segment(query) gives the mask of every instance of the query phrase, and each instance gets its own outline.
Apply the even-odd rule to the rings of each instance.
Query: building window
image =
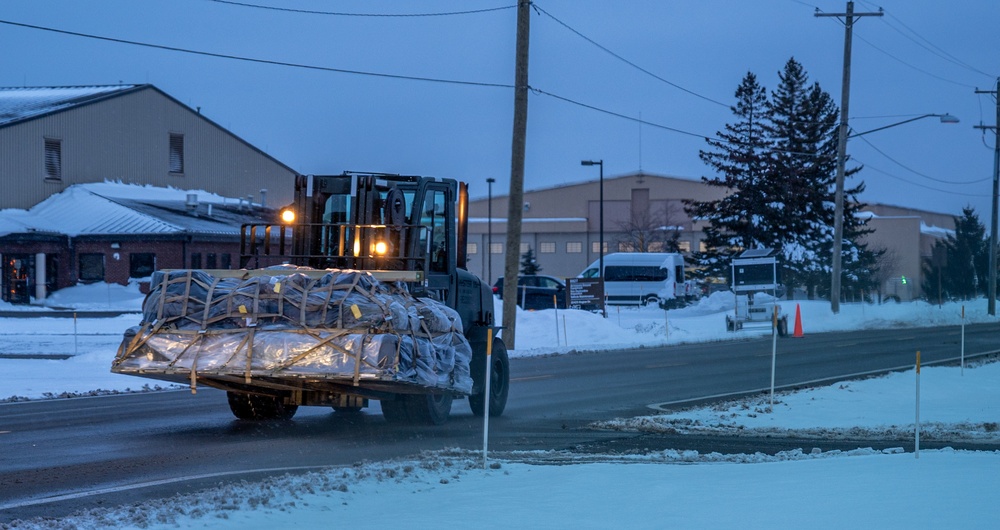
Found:
[[[555,253],[556,245],[554,242],[541,242],[539,246],[539,253]]]
[[[503,254],[504,250],[504,243],[490,243],[490,254]]]
[[[528,252],[529,248],[530,248],[528,243],[522,243],[524,242],[520,243],[520,254],[524,254]]]
[[[598,242],[592,242],[592,253],[599,253],[600,251],[600,243]],[[608,253],[608,246],[609,244],[606,240],[603,244],[603,249],[605,254]]]
[[[686,253],[690,253],[691,249],[691,243],[687,241],[679,241],[678,243],[678,247],[680,251]]]
[[[62,176],[61,167],[61,140],[48,138],[44,138],[44,167],[46,179],[61,180]]]
[[[701,252],[703,253],[707,251],[707,245],[704,241],[700,241],[699,244],[699,252]]]
[[[184,173],[184,136],[180,134],[171,133],[169,137],[169,169],[170,173]]]
[[[79,280],[83,282],[99,282],[105,280],[105,258],[104,254],[98,253],[83,253],[79,255],[79,265],[78,272]]]
[[[582,242],[566,242],[566,253],[582,253]]]
[[[478,253],[478,244],[473,242],[471,242],[467,244],[467,249],[466,251],[467,255],[473,255]]]
[[[223,253],[221,256],[221,269],[231,269],[231,255],[228,253]]]
[[[654,241],[656,242],[650,242],[648,248],[648,252],[664,252],[666,251],[664,242]]]
[[[201,253],[197,252],[191,254],[190,263],[191,269],[201,269],[202,265]]]
[[[145,278],[151,276],[155,269],[155,254],[151,253],[132,253],[130,256],[130,265],[129,274],[130,278]]]
[[[206,258],[206,267],[209,269],[217,269],[217,257],[215,253],[207,253]]]

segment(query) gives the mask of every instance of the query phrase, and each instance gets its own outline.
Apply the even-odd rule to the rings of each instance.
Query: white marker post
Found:
[[[568,335],[566,321],[566,317],[567,316],[563,315],[563,330],[564,336],[563,335],[564,342],[564,346],[565,344],[568,348]]]
[[[483,462],[484,470],[488,468],[488,435],[490,408],[491,376],[491,363],[493,332],[493,327],[487,328],[487,336],[484,389],[484,408],[483,415],[484,419],[483,434]]]
[[[775,383],[775,376],[777,333],[777,324],[778,306],[775,304],[772,320],[772,359],[771,376],[770,399],[770,405],[773,409],[773,399]]]
[[[74,333],[74,355],[78,355],[78,334],[77,313],[75,312],[73,313]]]
[[[960,375],[964,377],[964,356],[965,346],[964,348],[965,340],[965,309],[963,304],[961,314],[962,318],[961,331],[961,361],[960,365],[961,367],[960,371]]]
[[[555,320],[555,331],[557,343],[557,347],[560,346],[559,341],[559,329],[558,312],[558,308],[557,295],[553,294],[553,304],[555,317],[554,322]]]
[[[915,429],[915,458],[919,459],[920,435],[920,351],[916,351],[916,406]]]

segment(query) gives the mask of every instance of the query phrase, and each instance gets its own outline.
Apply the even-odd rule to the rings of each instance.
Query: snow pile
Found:
[[[802,438],[866,440],[912,439],[915,431],[915,370],[910,370],[856,381],[848,381],[802,391],[775,393],[773,407],[769,395],[758,395],[682,411],[598,423],[594,427],[612,430],[690,434],[746,436],[788,436]],[[995,362],[973,367],[944,367],[924,368],[921,372],[921,437],[927,440],[1000,440],[1000,363]]]

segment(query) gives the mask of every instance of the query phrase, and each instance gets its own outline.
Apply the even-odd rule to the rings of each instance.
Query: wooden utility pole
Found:
[[[997,251],[998,237],[997,233],[998,215],[998,195],[1000,195],[1000,128],[1000,78],[998,78],[995,91],[976,90],[975,93],[979,94],[983,93],[992,94],[997,98],[996,111],[996,124],[992,126],[979,125],[973,127],[984,130],[991,129],[996,133],[995,142],[992,199],[992,209],[990,229],[989,267],[988,300],[988,315],[996,316],[997,263]]]
[[[506,247],[503,293],[502,337],[507,348],[514,350],[516,333],[516,307],[523,208],[523,191],[526,139],[528,92],[528,56],[529,46],[530,0],[519,0],[517,14],[514,113],[510,185],[507,220]]]
[[[831,309],[834,314],[839,313],[841,290],[842,268],[844,202],[844,188],[846,157],[846,144],[849,131],[848,121],[849,111],[850,75],[853,25],[856,18],[867,16],[883,16],[883,11],[868,13],[854,13],[854,1],[848,1],[846,13],[820,13],[817,8],[816,17],[842,17],[845,25],[845,40],[840,125],[838,135],[838,145],[835,202],[835,231],[832,252],[831,296]]]

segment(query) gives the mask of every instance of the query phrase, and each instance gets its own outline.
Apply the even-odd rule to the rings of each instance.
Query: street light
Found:
[[[835,223],[834,246],[832,250],[831,309],[834,314],[839,313],[839,306],[841,290],[843,230],[843,210],[844,176],[846,172],[846,140],[852,138],[930,117],[938,117],[942,123],[959,123],[959,118],[946,113],[944,114],[926,114],[895,123],[859,133],[849,134],[844,137],[838,150],[837,171],[835,198]],[[840,129],[846,132],[846,126]]]
[[[486,251],[487,252],[488,270],[486,279],[488,283],[492,283],[492,186],[495,181],[495,178],[487,178],[488,190],[488,243]]]
[[[929,117],[938,117],[941,123],[946,123],[950,124],[959,123],[960,120],[956,117],[947,113],[943,114],[927,114],[908,119],[900,122],[884,126],[858,133],[849,134],[847,138],[852,138],[883,130]]]
[[[599,268],[599,276],[603,285],[604,275],[604,270],[603,266],[604,262],[604,197],[603,174],[603,159],[598,161],[586,160],[581,161],[581,166],[591,166],[598,165],[600,170],[599,177]],[[602,315],[607,319],[606,304],[602,303]]]

